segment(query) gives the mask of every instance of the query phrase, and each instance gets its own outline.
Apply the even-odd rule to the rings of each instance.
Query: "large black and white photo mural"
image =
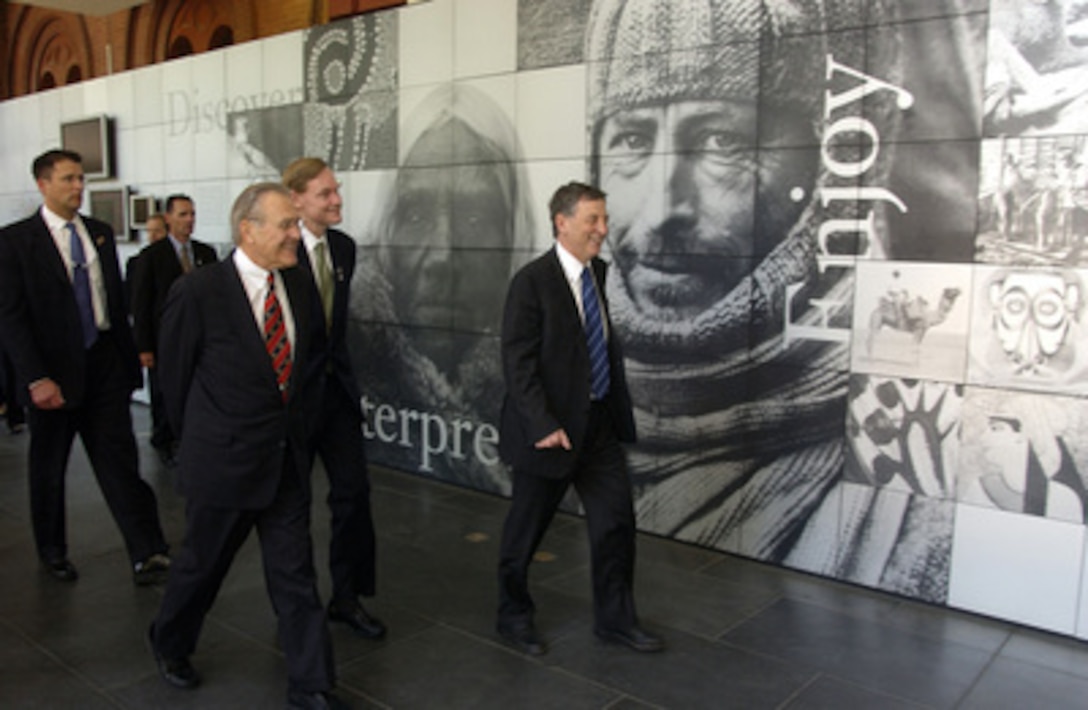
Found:
[[[657,532],[796,567],[943,602],[953,511],[945,490],[886,487],[865,476],[844,477],[849,388],[856,290],[862,265],[885,262],[898,251],[919,252],[918,241],[970,240],[958,210],[947,215],[927,208],[937,199],[927,192],[948,186],[974,197],[974,184],[960,159],[928,177],[914,142],[946,117],[978,116],[978,99],[963,91],[939,93],[921,83],[931,46],[947,39],[950,25],[961,25],[960,39],[982,42],[978,18],[969,16],[899,22],[894,4],[858,2],[629,2],[597,1],[590,16],[587,43],[591,175],[609,195],[615,277],[609,283],[617,330],[624,339],[642,439],[631,453],[641,523]],[[888,332],[905,332],[909,342],[933,326],[929,347],[940,340],[935,314],[969,289],[970,274],[948,274],[948,300],[914,275],[895,291],[910,302],[874,325],[869,344],[883,351]],[[930,65],[943,76],[980,77],[980,47],[956,47],[955,62]],[[959,344],[954,338],[930,359],[939,366],[950,351],[960,367],[937,367],[938,374],[962,378],[967,306],[959,303]],[[880,301],[868,298],[857,307],[879,314]],[[945,248],[951,259],[970,251],[958,245]]]
[[[510,478],[498,455],[500,406],[499,325],[508,281],[518,267],[554,244],[546,203],[558,184],[592,180],[608,193],[607,293],[636,411],[639,442],[627,448],[640,529],[660,536],[1088,639],[1088,0],[427,0],[0,102],[0,153],[26,165],[58,135],[47,118],[116,113],[119,180],[141,195],[193,194],[201,210],[201,236],[229,250],[228,197],[304,153],[326,159],[343,185],[345,229],[359,244],[348,337],[362,389],[368,457],[373,463],[499,495],[510,492]],[[39,199],[32,184],[14,174],[0,177],[0,218],[24,217]]]
[[[912,597],[1088,637],[1088,602],[1082,601],[1088,441],[1082,436],[1088,382],[1088,139],[1088,12],[1069,0],[518,0],[434,1],[309,30],[305,40],[304,146],[368,189],[346,210],[361,248],[352,301],[352,352],[363,385],[369,457],[377,463],[504,495],[511,484],[497,453],[501,378],[497,331],[507,282],[519,265],[552,244],[546,197],[563,180],[591,180],[607,192],[610,218],[608,294],[617,337],[623,340],[640,439],[628,452],[641,530]]]

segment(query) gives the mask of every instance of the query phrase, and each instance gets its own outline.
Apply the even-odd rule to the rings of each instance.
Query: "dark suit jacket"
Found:
[[[85,392],[86,360],[79,314],[72,285],[61,256],[40,212],[10,225],[0,231],[0,330],[15,370],[16,385],[22,403],[30,405],[28,384],[46,376],[59,384],[68,409],[80,406]],[[133,391],[142,381],[127,315],[119,264],[112,227],[83,215],[82,220],[96,248],[104,282],[112,337],[117,344],[125,370],[123,380]]]
[[[126,300],[126,310],[130,315],[132,311],[132,295],[133,281],[137,278],[136,273],[139,267],[139,262],[140,252],[130,256],[126,261],[123,273],[124,285],[124,293]]]
[[[590,411],[590,360],[579,312],[554,247],[521,269],[511,281],[504,310],[501,344],[506,395],[504,399],[500,427],[500,455],[518,470],[550,478],[562,478],[570,473],[584,442]],[[635,427],[620,345],[609,319],[610,394],[605,400],[618,438],[629,443],[635,440]],[[535,443],[562,427],[571,441],[573,450],[533,448]],[[591,262],[601,291],[603,315],[608,320],[608,306],[603,294],[607,265],[599,258]]]
[[[292,351],[292,371],[286,404],[282,399],[271,362],[232,257],[179,278],[170,291],[163,317],[161,341],[157,367],[171,425],[180,438],[178,480],[180,492],[194,502],[229,508],[257,510],[269,506],[277,492],[286,454],[291,453],[305,490],[309,479],[305,451],[307,418],[313,415],[314,406],[308,398],[312,388],[300,387],[311,347],[310,291],[300,270],[291,268],[282,272],[295,323],[296,342]]]
[[[320,296],[312,274],[312,266],[305,246],[301,241],[298,249],[299,263],[311,286],[312,320],[314,327],[314,351],[307,374],[307,380],[319,383],[325,375],[336,378],[354,402],[360,402],[361,395],[353,369],[346,339],[347,324],[349,312],[350,287],[356,263],[356,244],[351,237],[337,230],[329,229],[325,235],[332,264],[334,291],[331,326],[326,327]]]
[[[183,274],[180,262],[169,238],[164,238],[146,247],[140,252],[137,267],[134,272],[131,287],[131,307],[133,318],[133,331],[138,352],[157,352],[161,319],[168,293],[173,282]],[[194,261],[194,269],[217,262],[216,252],[210,245],[191,239]]]

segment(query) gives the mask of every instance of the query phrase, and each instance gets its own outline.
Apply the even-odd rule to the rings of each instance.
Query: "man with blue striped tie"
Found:
[[[130,396],[141,381],[133,338],[129,327],[113,227],[79,213],[85,183],[81,155],[67,150],[49,150],[36,158],[31,168],[44,205],[32,215],[0,230],[0,334],[13,363],[18,401],[26,407],[30,431],[28,481],[32,529],[44,572],[63,582],[74,582],[79,574],[69,558],[65,502],[65,475],[75,436],[79,435],[109,510],[119,526],[138,586],[164,582],[170,563],[153,490],[140,476],[137,448],[132,425]]]
[[[609,227],[604,193],[589,185],[573,182],[558,188],[549,205],[556,246],[521,269],[510,283],[503,318],[501,346],[506,393],[501,420],[500,454],[513,468],[512,502],[505,524],[500,550],[498,632],[510,644],[531,656],[545,653],[545,645],[533,622],[535,607],[528,588],[528,567],[567,489],[573,484],[585,509],[591,547],[595,632],[603,640],[620,643],[640,652],[660,651],[664,642],[639,626],[632,591],[635,559],[635,525],[630,482],[621,443],[635,441],[635,429],[619,343],[611,327],[604,292],[606,264],[598,257]]]

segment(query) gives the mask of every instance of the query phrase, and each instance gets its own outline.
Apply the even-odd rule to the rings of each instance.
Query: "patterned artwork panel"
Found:
[[[783,563],[788,566],[939,604],[945,603],[948,596],[949,572],[948,563],[953,540],[954,502],[843,481],[823,501],[801,538]]]
[[[1088,521],[1088,400],[1004,390],[969,387],[964,405],[961,453],[957,497],[962,503],[1083,524]]]
[[[306,30],[304,45],[304,81],[305,103],[303,108],[304,148],[306,154],[324,158],[334,170],[354,170],[394,166],[396,142],[396,97],[397,35],[396,15],[391,13],[371,13]]]
[[[886,378],[855,373],[851,378],[846,426],[847,438],[846,481],[891,489],[933,498],[954,498],[960,444],[960,422],[964,386],[918,380]]]
[[[1064,268],[996,267],[978,266],[975,271],[968,373],[969,383],[1028,390],[1083,394],[1088,392],[1088,341],[1084,332],[1086,270]]]

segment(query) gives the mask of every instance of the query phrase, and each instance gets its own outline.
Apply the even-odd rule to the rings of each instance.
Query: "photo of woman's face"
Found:
[[[490,144],[457,120],[422,135],[412,148],[398,176],[393,224],[387,249],[396,311],[400,323],[481,333],[496,332],[509,273],[514,224],[514,206],[508,203],[501,178],[502,172],[511,170],[509,164],[494,162],[499,158]],[[440,157],[450,155],[450,144],[457,146],[457,156],[463,156],[466,164],[440,167],[412,167],[436,163]]]

